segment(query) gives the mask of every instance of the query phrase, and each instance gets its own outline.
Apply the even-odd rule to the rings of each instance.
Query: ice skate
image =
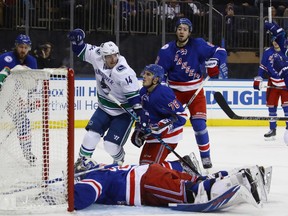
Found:
[[[208,169],[212,168],[212,164],[211,159],[210,157],[205,157],[207,158],[201,158],[202,164],[204,169]]]
[[[189,174],[194,176],[195,175],[199,175],[197,174],[202,172],[201,171],[198,160],[197,159],[195,156],[195,155],[193,152],[188,155],[186,155],[182,158],[187,162],[187,164],[184,162],[180,160],[180,162],[183,168],[183,171]],[[197,171],[198,173],[194,172]],[[188,163],[189,165],[189,166],[187,165]],[[191,169],[192,167],[193,169],[193,170]]]
[[[87,157],[83,156],[78,158],[74,165],[74,172],[77,173],[81,172],[94,168],[97,164],[96,160],[95,162],[91,157]]]
[[[264,139],[267,141],[272,141],[276,139],[276,129],[270,129],[270,131],[265,134],[264,135]]]

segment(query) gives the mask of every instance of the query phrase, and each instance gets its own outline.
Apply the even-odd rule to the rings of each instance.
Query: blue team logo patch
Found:
[[[3,58],[5,59],[4,60],[9,63],[13,61],[13,58],[11,56],[7,56]]]
[[[161,49],[167,49],[169,46],[169,44],[165,44]]]

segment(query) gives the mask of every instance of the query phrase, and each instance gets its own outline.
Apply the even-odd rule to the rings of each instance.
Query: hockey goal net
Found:
[[[69,69],[51,69],[33,70],[23,67],[17,66],[6,79],[0,93],[0,210],[0,214],[23,214],[24,211],[29,213],[59,211],[59,209],[64,209],[73,210],[73,193],[74,175],[73,171],[74,155],[74,79],[73,70]]]

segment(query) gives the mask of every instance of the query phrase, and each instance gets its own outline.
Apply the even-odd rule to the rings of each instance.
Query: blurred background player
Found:
[[[278,74],[279,77],[283,79],[285,83],[286,89],[288,89],[288,59],[287,54],[288,56],[287,41],[287,36],[284,30],[278,24],[273,21],[271,23],[267,21],[264,24],[265,30],[271,33],[272,41],[275,41],[278,45],[280,49],[280,50],[274,53],[272,57],[273,65],[273,67]],[[284,141],[288,146],[288,129],[287,126],[284,135]]]
[[[227,53],[225,49],[213,45],[205,41],[201,38],[192,38],[190,37],[192,30],[192,24],[190,20],[186,18],[182,18],[177,21],[175,29],[176,33],[176,40],[170,42],[162,47],[159,52],[155,63],[161,65],[164,69],[169,87],[172,88],[177,98],[183,105],[188,103],[188,102],[197,90],[201,84],[203,79],[203,75],[200,67],[205,63],[208,75],[211,77],[219,76],[219,67],[227,71],[226,63]],[[209,136],[206,123],[207,116],[206,101],[203,88],[188,108],[191,116],[190,119],[195,134],[196,140],[200,153],[202,164],[205,169],[211,168],[212,164],[210,154],[210,145]]]
[[[99,46],[92,45],[84,42],[85,34],[83,30],[79,29],[75,29],[68,34],[68,37],[72,43],[73,52],[82,60],[92,64],[95,72],[98,101],[98,107],[92,116],[86,127],[87,132],[80,147],[79,158],[75,164],[76,171],[88,169],[96,163],[91,157],[95,149],[101,138],[104,136],[104,147],[113,159],[115,163],[122,164],[124,161],[125,154],[123,146],[127,139],[134,121],[129,114],[117,105],[109,96],[110,94],[119,101],[129,110],[134,110],[136,114],[142,112],[142,107],[140,103],[138,80],[134,71],[128,64],[123,56],[120,55],[118,47],[111,41],[104,43]]]
[[[272,42],[272,46],[264,51],[258,71],[258,76],[254,78],[253,88],[257,90],[261,90],[262,86],[263,78],[268,74],[268,86],[266,92],[266,105],[268,108],[269,116],[274,117],[278,116],[277,115],[278,100],[281,99],[281,105],[285,116],[288,116],[288,91],[286,88],[284,80],[280,78],[277,71],[273,67],[273,55],[280,51],[280,47],[274,39]],[[265,140],[275,140],[277,124],[276,120],[270,120],[269,123],[270,129],[264,136]],[[286,122],[286,129],[288,129],[288,122]]]
[[[0,55],[0,88],[5,88],[5,83],[4,81],[10,73],[10,69],[13,69],[15,66],[20,65],[26,66],[32,69],[37,69],[37,63],[36,59],[32,56],[28,54],[31,49],[32,44],[29,36],[21,34],[15,39],[15,49]],[[29,109],[18,109],[9,107],[6,109],[8,113],[12,118],[17,130],[17,135],[19,139],[21,148],[23,152],[24,156],[30,165],[34,165],[36,161],[36,157],[31,151],[32,146],[31,143],[31,134],[30,121],[27,116],[27,112],[29,112]],[[18,106],[23,106],[28,102],[21,99],[22,98],[17,98]]]
[[[261,196],[265,189],[263,185],[258,181],[262,181],[262,174],[258,167],[235,169],[231,174],[226,171],[221,171],[212,175],[209,177],[205,176],[191,175],[164,167],[158,164],[136,166],[130,165],[113,167],[108,169],[92,171],[74,185],[74,209],[80,210],[88,207],[94,203],[110,205],[121,205],[139,206],[143,205],[168,207],[168,203],[194,203],[193,207],[200,209],[207,210],[213,211],[226,206],[237,205],[242,202],[246,202],[255,206],[261,206],[265,198]],[[210,201],[220,196],[219,200]],[[189,208],[189,204],[185,207]]]
[[[175,95],[171,89],[165,85],[161,85],[161,82],[164,77],[164,69],[159,65],[151,64],[146,66],[141,74],[143,78],[143,86],[140,90],[140,95],[144,113],[140,118],[140,123],[136,123],[136,127],[131,138],[132,143],[138,147],[140,147],[144,144],[140,157],[139,163],[142,164],[163,163],[171,151],[169,150],[156,138],[157,136],[174,150],[179,142],[182,138],[183,126],[188,118],[188,115],[184,111],[182,104],[176,99]],[[151,132],[150,136],[146,135],[146,134]]]

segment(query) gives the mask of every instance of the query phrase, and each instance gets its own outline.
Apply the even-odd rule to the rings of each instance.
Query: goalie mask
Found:
[[[115,54],[119,54],[119,49],[118,47],[114,42],[110,41],[108,42],[102,43],[100,46],[100,52],[103,59],[105,62],[105,56],[107,56]]]

